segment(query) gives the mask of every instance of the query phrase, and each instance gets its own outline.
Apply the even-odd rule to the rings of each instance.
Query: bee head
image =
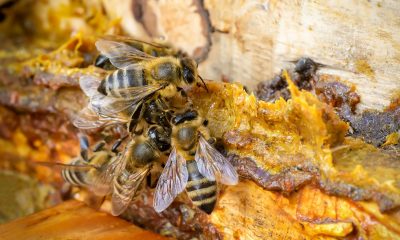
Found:
[[[182,72],[182,76],[185,83],[190,85],[196,82],[198,76],[197,73],[197,64],[193,59],[186,57],[185,57],[181,59]]]
[[[192,85],[192,84],[197,82],[197,84],[199,84],[198,80],[202,80],[201,81],[205,89],[208,91],[207,87],[203,79],[198,74],[197,68],[198,66],[197,62],[195,62],[192,58],[186,57],[185,57],[181,59],[182,70],[182,74],[184,82],[187,84]]]

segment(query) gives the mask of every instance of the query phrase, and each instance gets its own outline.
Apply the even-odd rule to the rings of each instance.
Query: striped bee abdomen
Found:
[[[198,207],[205,212],[209,214],[212,212],[215,206],[217,198],[217,185],[215,181],[211,181],[201,175],[197,167],[197,163],[193,160],[191,160],[186,163],[187,165],[189,176],[188,182],[186,188],[187,193],[194,205]]]
[[[147,85],[147,82],[145,78],[144,69],[140,67],[137,67],[133,69],[119,69],[108,75],[100,84],[98,91],[103,94],[108,96],[117,97],[129,97],[127,92],[125,92],[122,90],[131,87],[135,87]]]
[[[89,184],[87,181],[86,174],[87,176],[87,171],[80,171],[70,168],[66,168],[61,171],[62,178],[67,182],[75,186],[85,187],[89,185]],[[78,160],[75,160],[70,164],[75,165],[79,165],[86,164],[80,159],[76,159]]]

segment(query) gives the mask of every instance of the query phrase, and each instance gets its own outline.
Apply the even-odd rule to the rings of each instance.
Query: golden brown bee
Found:
[[[118,159],[110,164],[107,171],[112,175],[112,196],[111,200],[112,204],[112,214],[117,216],[124,212],[131,202],[138,194],[138,193],[142,188],[145,180],[153,166],[155,159],[159,157],[156,149],[144,136],[139,136],[127,144],[124,152],[120,155]]]
[[[186,57],[181,54],[177,56],[169,56],[155,57],[144,52],[137,48],[140,42],[136,40],[125,38],[120,42],[120,38],[108,37],[97,41],[96,45],[100,52],[109,59],[112,64],[118,69],[101,80],[93,76],[85,76],[80,79],[80,86],[90,100],[88,108],[83,110],[75,119],[74,125],[81,129],[94,128],[118,122],[129,123],[133,126],[139,121],[143,110],[143,104],[152,99],[156,99],[162,97],[166,98],[174,96],[186,86],[194,84],[199,84],[203,81],[197,72],[197,64],[193,59]],[[162,53],[169,54],[175,53],[171,50],[165,48]],[[150,46],[154,50],[156,45],[150,45],[146,42],[143,46]],[[157,52],[161,51],[162,46],[158,46],[159,50]]]
[[[218,196],[217,182],[227,185],[235,185],[238,181],[238,176],[234,168],[225,157],[212,146],[210,142],[216,141],[209,136],[208,130],[204,125],[204,121],[198,116],[196,111],[190,109],[184,113],[176,116],[172,120],[173,124],[171,142],[172,149],[163,171],[159,179],[155,192],[154,207],[157,212],[161,212],[167,208],[172,202],[176,196],[185,190],[195,206],[197,206],[207,213],[211,213],[214,208]]]
[[[138,87],[146,85],[159,84],[163,82],[181,87],[195,83],[198,83],[200,79],[197,72],[197,63],[192,59],[181,54],[177,54],[174,50],[165,46],[140,41],[134,39],[108,36],[108,37],[101,39],[96,42],[96,46],[102,55],[108,58],[112,65],[119,69],[106,77],[99,86],[99,91],[105,95],[116,97],[130,98],[129,92],[124,92],[122,89],[133,87]]]
[[[90,155],[89,152],[89,145],[87,137],[84,135],[79,135],[80,146],[81,150],[80,156],[72,160],[70,164],[55,163],[39,162],[38,164],[44,165],[52,167],[58,167],[62,169],[61,174],[64,180],[74,186],[83,187],[88,189],[99,196],[104,196],[109,193],[110,189],[109,184],[104,182],[101,178],[105,169],[110,163],[114,161],[117,156],[115,150],[121,142],[117,141],[114,145],[111,151],[104,149],[105,143],[106,142],[102,141],[95,145]]]
[[[155,191],[154,207],[157,212],[161,212],[169,206],[178,194],[185,190],[196,206],[209,213],[213,210],[217,197],[217,183],[233,185],[239,180],[236,171],[226,158],[211,145],[213,141],[203,120],[191,106],[190,101],[182,91],[184,87],[195,84],[201,84],[202,80],[197,71],[197,64],[190,58],[183,56],[161,56],[155,57],[130,44],[128,40],[120,41],[113,38],[105,38],[96,42],[97,49],[118,69],[103,79],[87,76],[80,79],[80,86],[90,100],[88,107],[83,110],[74,121],[74,125],[80,128],[95,128],[110,124],[123,124],[128,123],[128,132],[132,135],[125,147],[124,151],[120,153],[102,169],[100,185],[110,185],[112,196],[112,213],[117,216],[125,210],[138,193],[144,180],[155,164],[163,163],[163,156],[169,156],[159,180]],[[177,96],[183,96],[180,100],[176,101]]]
[[[169,112],[168,106],[160,99],[155,99],[146,103],[142,120],[133,133],[130,140],[122,153],[107,165],[103,175],[107,176],[101,184],[110,184],[112,189],[112,213],[117,216],[125,210],[138,193],[143,181],[154,165],[162,163],[161,157],[167,154],[169,156],[155,191],[154,207],[156,211],[160,212],[167,208],[179,193],[185,189],[193,204],[207,213],[211,213],[215,205],[218,194],[217,183],[232,185],[236,184],[238,180],[236,171],[226,158],[212,146],[213,138],[211,138],[203,120],[194,109],[190,108],[182,113]]]
[[[80,140],[81,152],[80,156],[72,160],[70,164],[54,163],[42,162],[38,164],[61,168],[61,173],[64,180],[74,186],[86,188],[96,195],[104,197],[111,194],[111,213],[116,216],[121,214],[128,207],[130,202],[135,198],[146,183],[146,178],[150,173],[161,153],[157,148],[154,141],[143,135],[135,135],[133,139],[128,141],[122,152],[118,152],[118,147],[123,143],[126,138],[122,138],[117,140],[110,150],[104,149],[105,141],[101,142],[94,147],[91,154],[89,154],[89,145],[86,136],[80,136]]]
[[[178,194],[185,190],[194,204],[207,213],[211,213],[215,205],[218,194],[217,183],[232,185],[236,184],[238,180],[236,171],[226,158],[212,146],[213,138],[209,137],[208,129],[204,125],[202,120],[194,110],[189,110],[170,118],[170,126],[152,125],[147,125],[142,129],[142,133],[132,135],[125,147],[124,151],[120,153],[102,169],[100,185],[109,185],[112,198],[112,215],[119,215],[124,212],[129,205],[136,197],[144,185],[145,178],[152,170],[154,166],[160,166],[168,155],[165,166],[159,179],[155,190],[154,207],[157,212],[161,212],[169,206]]]

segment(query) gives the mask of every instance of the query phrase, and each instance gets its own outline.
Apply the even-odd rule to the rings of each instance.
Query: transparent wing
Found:
[[[116,99],[124,99],[132,101],[138,101],[164,88],[169,84],[167,83],[163,83],[159,84],[155,84],[140,86],[131,87],[117,88],[113,89],[112,92],[124,97],[121,97],[107,96],[107,98]],[[94,96],[98,97],[96,98],[104,97],[104,95],[100,94]]]
[[[205,140],[203,136],[199,136],[199,142],[195,157],[196,162],[200,173],[204,176],[210,180],[214,180],[216,179],[222,183],[226,185],[234,185],[238,183],[238,176],[236,171],[234,168],[223,155],[214,148]]]
[[[101,169],[97,166],[92,165],[88,164],[81,165],[77,164],[65,164],[61,163],[43,162],[36,162],[36,164],[54,168],[57,168],[61,170],[65,170],[77,172],[81,172],[85,174],[89,174],[94,172],[98,173],[94,175],[102,174],[101,173]],[[88,178],[89,179],[90,179],[87,186],[85,185],[88,189],[96,195],[99,196],[105,196],[109,191],[110,187],[110,183],[107,183],[102,181],[98,181],[98,178],[96,178],[92,175],[90,176],[95,178],[94,179]]]
[[[93,184],[91,184],[90,189],[98,195],[106,195],[111,192],[111,187],[115,176],[118,176],[126,164],[126,158],[124,153],[121,154],[121,153],[116,156],[115,156],[106,164],[102,165],[99,171],[99,173],[93,180]]]
[[[102,80],[94,76],[89,75],[85,75],[80,78],[79,81],[80,88],[82,89],[86,96],[91,97],[94,95],[99,93],[98,90],[97,90]]]
[[[164,44],[152,42],[148,42],[143,40],[138,39],[124,36],[114,35],[107,35],[102,37],[102,39],[106,40],[119,42],[123,42],[131,46],[137,46],[145,44],[145,45],[149,45],[155,48],[164,48],[162,49],[169,48],[167,49],[172,48],[169,46]]]
[[[173,201],[178,194],[182,192],[185,188],[188,180],[188,171],[186,165],[186,160],[179,154],[175,148],[173,148],[170,154],[166,164],[162,173],[159,179],[156,187],[153,205],[156,212],[161,212],[167,208]]]
[[[95,166],[89,164],[79,165],[71,164],[67,164],[52,162],[35,162],[35,164],[53,168],[58,168],[62,170],[66,170],[66,169],[74,171],[81,171],[86,172],[93,169],[97,170],[99,169]]]
[[[111,201],[112,203],[112,213],[115,217],[123,213],[129,205],[132,200],[136,194],[150,170],[151,166],[150,164],[143,168],[137,169],[132,173],[128,173],[127,171],[123,171],[119,177],[114,179],[113,192]]]
[[[118,41],[107,39],[99,39],[95,44],[98,50],[104,55],[109,58],[110,62],[116,67],[120,68],[124,68],[134,62],[146,60],[153,59],[154,57],[135,48],[123,41]]]
[[[98,128],[117,123],[116,119],[112,118],[102,117],[97,114],[94,111],[87,107],[83,108],[79,113],[74,116],[73,117],[72,122],[75,127],[82,129],[93,129]]]
[[[124,98],[115,98],[106,96],[99,94],[93,96],[90,101],[91,107],[96,113],[108,117],[115,118],[115,114],[125,111],[128,111],[126,115],[130,116],[136,108],[138,104],[141,104],[143,100],[149,97],[166,86],[165,84],[156,84],[154,85],[148,85],[144,86],[136,87],[125,88],[117,91],[123,91],[125,95],[130,97]]]

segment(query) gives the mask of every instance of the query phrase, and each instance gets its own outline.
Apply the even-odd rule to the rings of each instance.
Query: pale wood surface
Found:
[[[398,1],[282,1],[222,1],[206,0],[205,7],[209,10],[212,24],[218,29],[226,33],[213,33],[213,47],[210,54],[210,58],[201,67],[206,77],[216,79],[221,73],[236,81],[242,79],[244,84],[253,89],[259,81],[270,79],[291,61],[306,56],[337,69],[320,71],[321,74],[331,75],[356,86],[361,98],[360,109],[370,108],[382,109],[389,104],[392,97],[398,95],[400,88],[400,15],[400,5]]]
[[[336,80],[355,85],[358,93],[362,96],[358,111],[369,108],[381,110],[388,106],[393,98],[399,97],[400,93],[400,16],[400,5],[397,0],[381,1],[332,1],[313,0],[293,1],[269,1],[253,0],[249,1],[217,0],[205,0],[202,5],[209,15],[209,23],[212,29],[210,50],[204,62],[199,65],[201,75],[205,78],[216,80],[223,78],[246,85],[249,89],[254,90],[260,81],[269,80],[282,69],[290,65],[290,61],[306,56],[331,68],[320,69],[319,73]],[[153,37],[161,37],[193,55],[196,48],[208,48],[204,32],[210,30],[205,28],[194,11],[199,1],[179,1],[149,1],[147,10],[154,13]],[[136,21],[132,13],[132,4],[138,0],[124,0],[114,4],[105,4],[112,17],[121,17],[124,29],[133,36],[148,38],[143,26]]]

